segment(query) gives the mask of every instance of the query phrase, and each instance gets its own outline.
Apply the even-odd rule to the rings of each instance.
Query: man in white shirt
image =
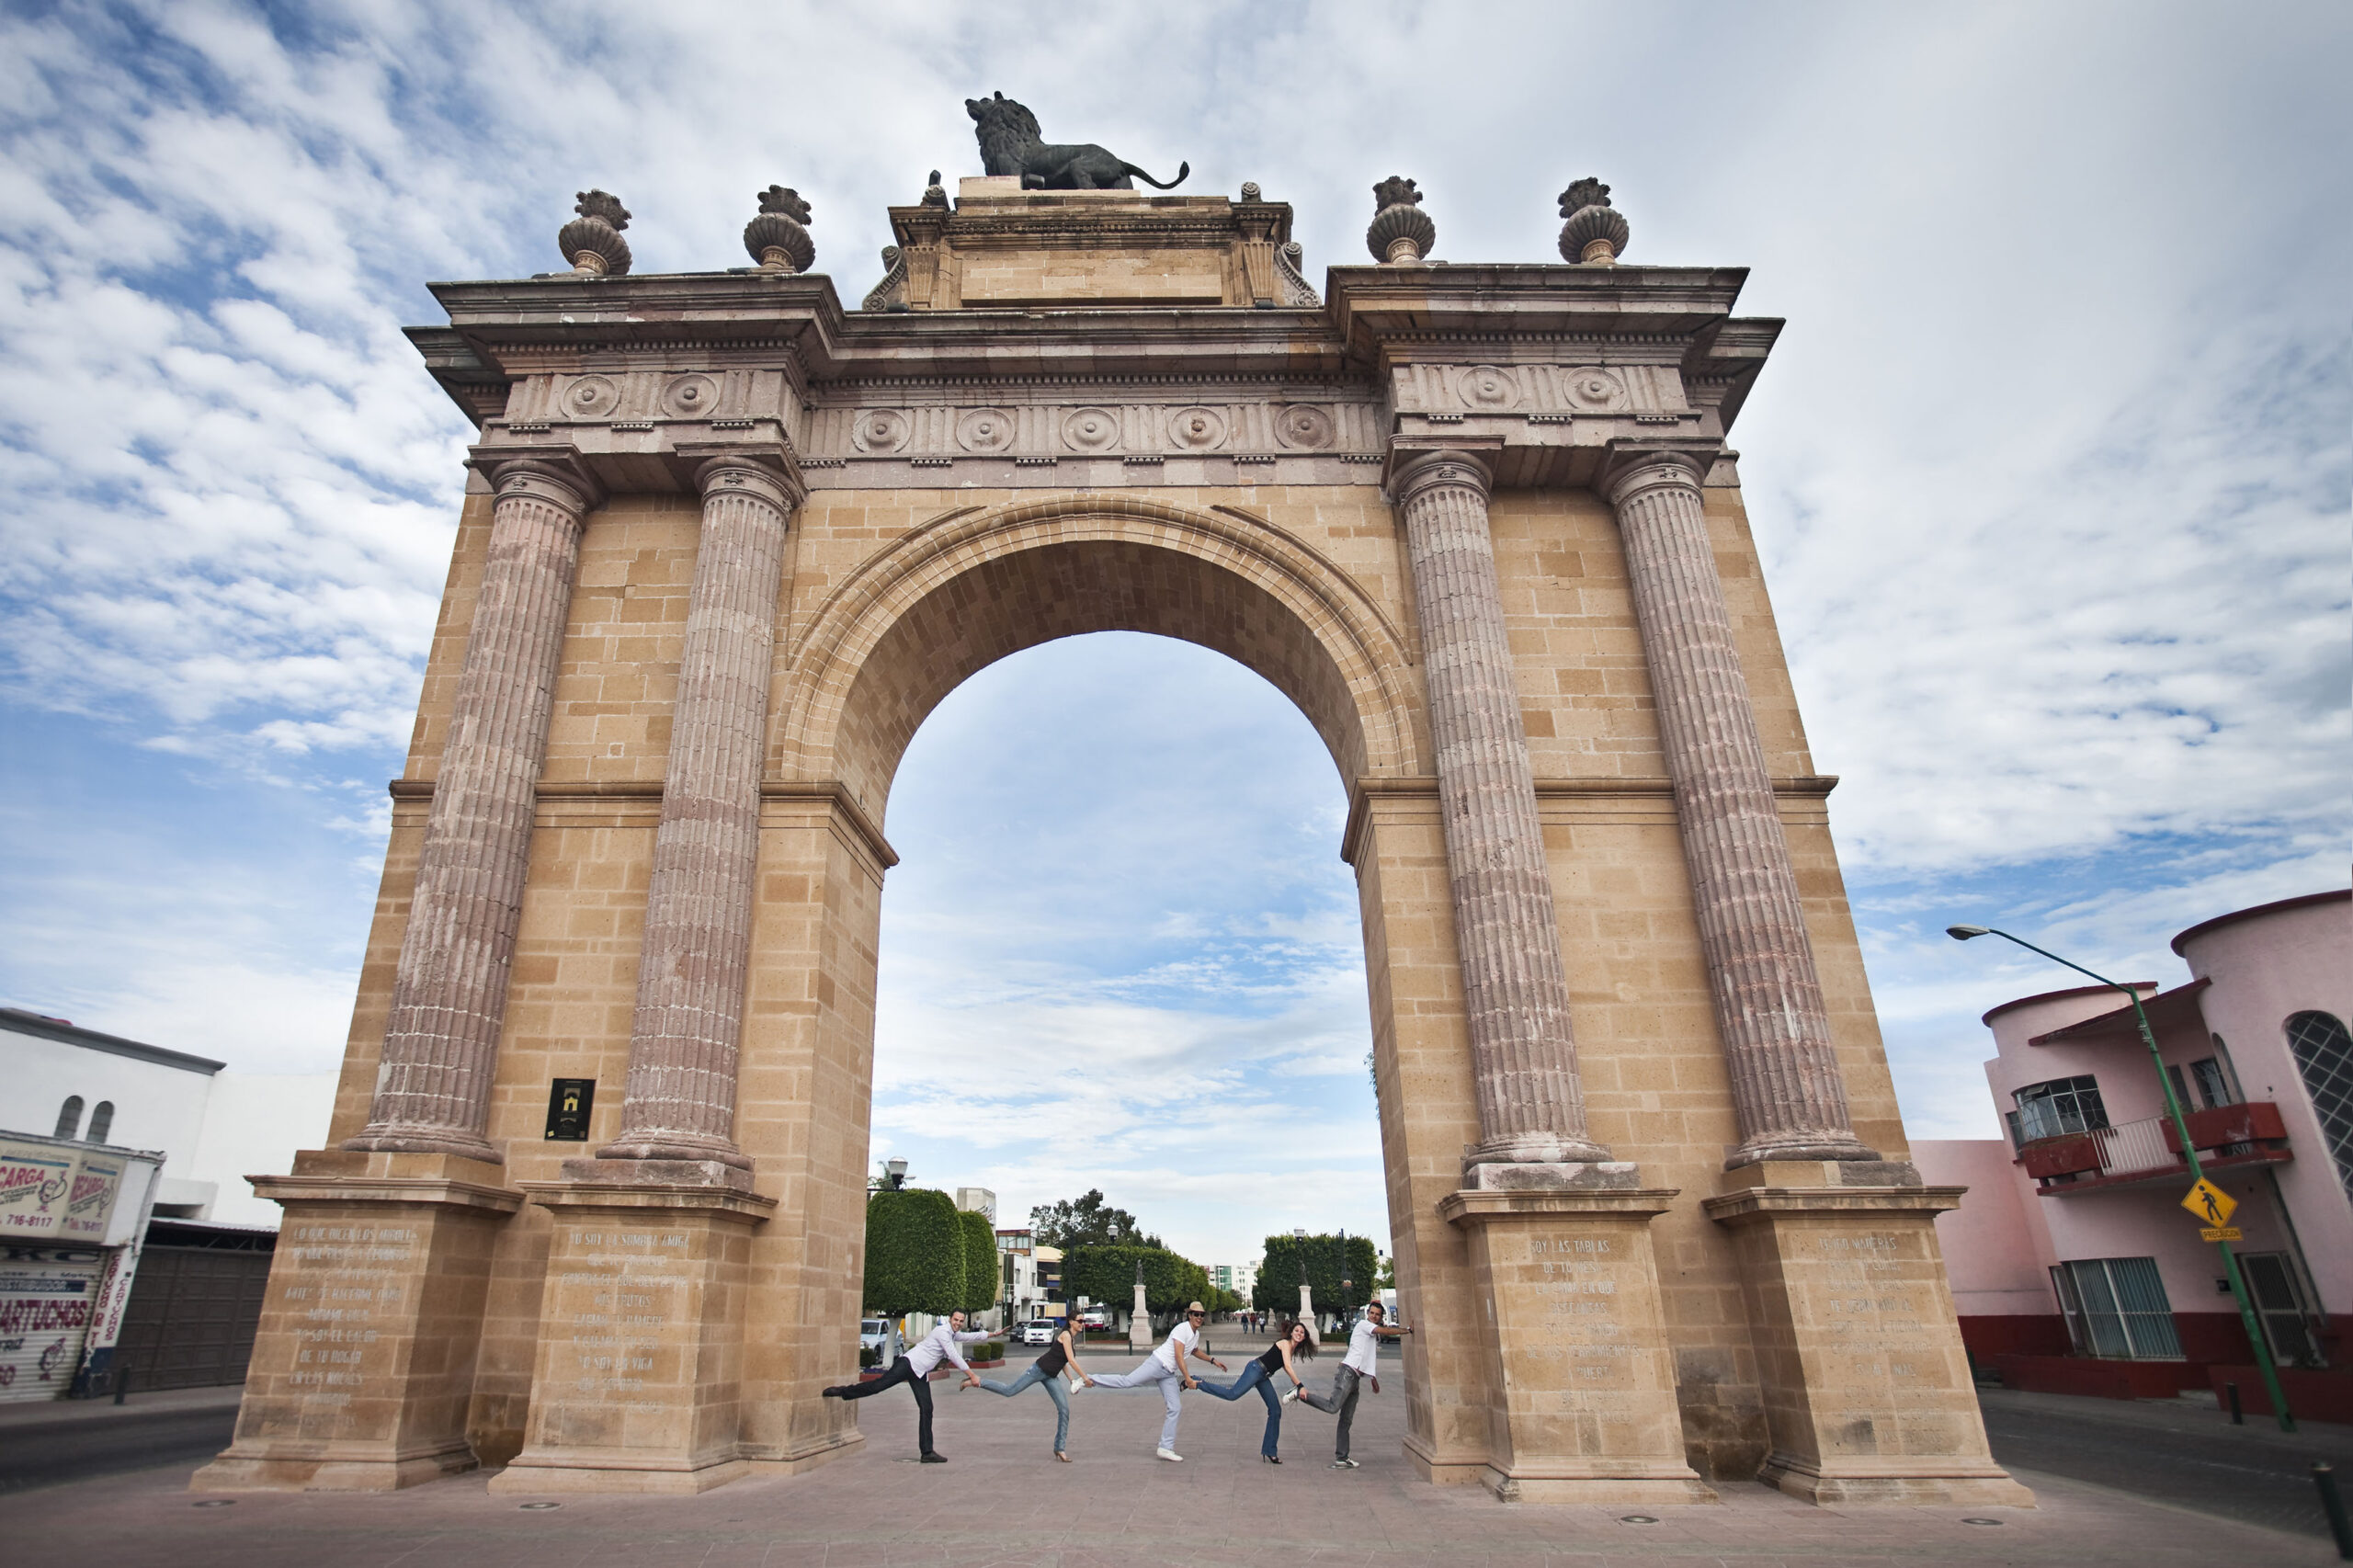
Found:
[[[947,1459],[934,1449],[933,1407],[927,1381],[943,1358],[965,1373],[964,1387],[978,1386],[980,1380],[965,1360],[959,1346],[991,1338],[985,1331],[966,1331],[966,1315],[959,1310],[894,1361],[882,1377],[870,1381],[824,1388],[822,1397],[855,1400],[872,1396],[903,1382],[909,1386],[919,1410],[918,1437],[921,1463],[945,1463]]]
[[[1359,1466],[1349,1456],[1351,1425],[1363,1381],[1375,1378],[1378,1340],[1412,1332],[1411,1328],[1394,1328],[1385,1325],[1385,1307],[1378,1301],[1369,1304],[1366,1316],[1352,1328],[1348,1350],[1336,1374],[1330,1395],[1319,1396],[1302,1388],[1295,1396],[1302,1402],[1328,1414],[1338,1415],[1334,1469],[1354,1469]]]
[[[1225,1363],[1198,1348],[1201,1327],[1207,1315],[1201,1303],[1194,1301],[1166,1339],[1136,1369],[1126,1374],[1098,1374],[1092,1379],[1092,1386],[1127,1390],[1158,1384],[1165,1399],[1165,1415],[1155,1457],[1166,1461],[1183,1462],[1174,1447],[1181,1415],[1180,1390],[1197,1386],[1195,1381],[1183,1368],[1188,1356],[1226,1370]]]

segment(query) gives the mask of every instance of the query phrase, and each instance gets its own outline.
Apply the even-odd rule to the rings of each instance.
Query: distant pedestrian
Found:
[[[1059,1462],[1071,1462],[1065,1448],[1070,1412],[1062,1375],[1066,1369],[1080,1379],[1084,1387],[1094,1385],[1078,1362],[1075,1337],[1067,1324],[1058,1329],[1048,1348],[1020,1377],[1008,1384],[983,1378],[976,1385],[989,1392],[1011,1398],[1034,1383],[1042,1384],[1057,1409],[1057,1425],[1052,1455]]]
[[[1201,1326],[1207,1315],[1200,1302],[1195,1301],[1153,1355],[1133,1370],[1123,1374],[1107,1374],[1088,1379],[1088,1386],[1120,1389],[1131,1389],[1158,1384],[1165,1400],[1165,1415],[1155,1457],[1170,1462],[1182,1462],[1182,1457],[1173,1449],[1181,1416],[1180,1390],[1198,1386],[1183,1366],[1188,1356],[1226,1370],[1225,1364],[1198,1348]]]
[[[958,1310],[898,1358],[880,1379],[858,1383],[826,1387],[821,1391],[823,1397],[853,1400],[871,1397],[903,1382],[909,1386],[919,1411],[918,1434],[920,1463],[948,1462],[934,1448],[933,1408],[927,1380],[944,1358],[964,1372],[965,1382],[959,1387],[978,1386],[980,1380],[965,1360],[959,1346],[992,1337],[985,1331],[965,1331],[966,1314]]]
[[[1385,1325],[1385,1307],[1376,1301],[1366,1308],[1367,1315],[1353,1327],[1348,1350],[1336,1374],[1330,1394],[1323,1397],[1301,1389],[1296,1397],[1302,1403],[1338,1417],[1333,1469],[1356,1469],[1358,1464],[1349,1457],[1351,1424],[1363,1381],[1374,1379],[1378,1342],[1381,1337],[1393,1337],[1413,1332],[1411,1328],[1392,1328]]]
[[[1267,1408],[1267,1416],[1261,1445],[1262,1461],[1279,1465],[1279,1440],[1282,1404],[1304,1387],[1304,1378],[1297,1363],[1316,1355],[1312,1325],[1288,1321],[1268,1349],[1245,1366],[1242,1375],[1226,1385],[1203,1380],[1199,1385],[1204,1392],[1232,1402],[1255,1386]],[[1288,1378],[1291,1389],[1279,1399],[1273,1380],[1279,1374]]]

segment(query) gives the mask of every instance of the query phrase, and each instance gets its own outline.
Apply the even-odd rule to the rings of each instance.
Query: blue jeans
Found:
[[[987,1392],[1007,1397],[1016,1395],[1034,1383],[1041,1383],[1058,1409],[1057,1427],[1053,1447],[1057,1454],[1064,1450],[1070,1416],[1066,1390],[1061,1376],[1044,1371],[1034,1362],[1019,1378],[1008,1384],[983,1378],[979,1386]]]
[[[1253,1359],[1240,1376],[1225,1385],[1203,1380],[1198,1385],[1202,1391],[1227,1401],[1236,1400],[1255,1386],[1267,1409],[1267,1420],[1262,1438],[1262,1456],[1271,1458],[1277,1455],[1282,1404],[1262,1363]]]
[[[1159,1441],[1159,1448],[1173,1449],[1181,1415],[1180,1393],[1183,1379],[1155,1357],[1148,1359],[1128,1373],[1097,1373],[1091,1379],[1097,1386],[1116,1389],[1134,1389],[1157,1385],[1165,1401],[1165,1415]]]

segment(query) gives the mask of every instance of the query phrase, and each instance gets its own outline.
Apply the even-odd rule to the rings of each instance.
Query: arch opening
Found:
[[[1265,522],[1147,503],[1077,497],[940,518],[913,533],[833,594],[800,642],[778,762],[790,777],[837,779],[879,821],[899,761],[922,720],[963,680],[998,660],[1040,643],[1098,631],[1128,631],[1176,638],[1222,653],[1267,679],[1308,717],[1347,784],[1367,775],[1411,771],[1414,737],[1404,641],[1347,574]]]
[[[891,802],[900,862],[882,895],[870,1158],[906,1156],[925,1186],[975,1184],[998,1194],[1000,1226],[1025,1226],[1031,1207],[1098,1189],[1200,1264],[1254,1264],[1268,1233],[1339,1225],[1391,1249],[1378,1109],[1365,1062],[1372,1041],[1361,921],[1353,873],[1333,853],[1347,807],[1317,736],[1286,696],[1222,655],[1151,637],[1111,634],[1036,647],[966,683],[937,710],[909,749]]]

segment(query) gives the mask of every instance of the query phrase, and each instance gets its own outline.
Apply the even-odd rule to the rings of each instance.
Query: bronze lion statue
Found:
[[[968,112],[976,123],[976,135],[987,176],[1018,176],[1025,188],[1049,189],[1134,188],[1132,176],[1161,190],[1175,187],[1189,175],[1189,164],[1181,163],[1176,178],[1164,183],[1097,144],[1045,144],[1037,120],[1029,109],[998,93],[990,98],[966,99]]]

